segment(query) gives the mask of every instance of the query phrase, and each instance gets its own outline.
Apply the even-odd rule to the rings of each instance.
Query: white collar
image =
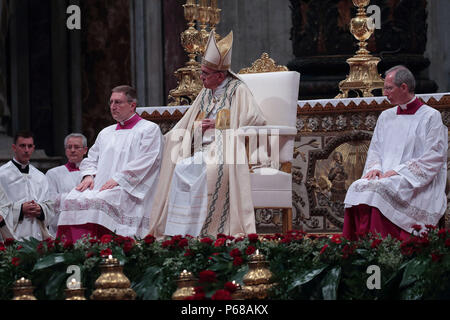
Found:
[[[213,95],[215,98],[220,97],[223,93],[227,84],[228,84],[229,80],[232,77],[228,76],[227,76],[215,90],[213,90]]]
[[[134,117],[136,113],[133,113],[129,118],[121,122],[119,122],[123,127],[124,123]]]
[[[29,162],[26,164],[25,165],[21,163],[18,161],[17,160],[14,156],[13,158],[14,162],[20,165],[22,169],[25,169],[29,164]]]
[[[408,102],[405,104],[399,104],[400,108],[403,110],[407,109],[407,105],[413,102],[416,98],[415,94],[412,99]]]

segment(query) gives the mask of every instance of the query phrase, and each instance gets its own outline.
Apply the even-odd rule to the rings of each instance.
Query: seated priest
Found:
[[[49,224],[49,232],[54,237],[56,237],[59,208],[61,196],[64,196],[77,186],[81,181],[81,176],[79,166],[88,150],[86,137],[80,133],[71,133],[65,137],[64,144],[65,154],[68,162],[63,165],[48,170],[46,174],[49,184],[49,197],[55,204],[55,215],[53,219]]]
[[[413,231],[413,225],[436,225],[446,209],[447,203],[445,192],[447,169],[448,128],[443,125],[440,112],[422,103],[414,94],[415,82],[413,74],[404,66],[396,66],[385,72],[384,94],[395,107],[383,111],[379,116],[370,145],[362,178],[356,181],[350,186],[345,198],[345,210],[343,235],[350,240],[354,240],[364,233],[380,234],[383,238],[389,235],[401,240],[407,239]]]
[[[183,117],[165,137],[165,145],[161,175],[150,219],[150,233],[159,238],[165,235],[189,235],[193,236],[216,235],[220,233],[232,235],[254,233],[255,229],[254,209],[251,196],[249,169],[244,149],[232,148],[225,150],[226,141],[241,126],[264,125],[266,122],[257,103],[247,85],[230,70],[233,38],[232,32],[217,43],[213,32],[211,31],[201,65],[201,77],[204,87]],[[225,152],[244,161],[228,161]],[[195,152],[192,157],[191,147]]]
[[[109,103],[112,116],[118,123],[107,127],[100,131],[94,144],[89,150],[87,158],[83,159],[79,167],[83,179],[78,186],[61,199],[57,233],[57,237],[64,238],[71,241],[75,241],[87,234],[98,237],[112,232],[122,236],[136,237],[141,238],[148,234],[149,216],[159,174],[161,160],[163,141],[159,126],[152,122],[144,120],[136,113],[137,97],[135,89],[127,85],[115,87],[112,91]]]
[[[0,186],[3,192],[0,196],[0,213],[1,217],[0,222],[1,233],[10,235],[17,240],[32,238],[43,240],[50,238],[47,227],[49,223],[53,218],[54,213],[52,201],[48,198],[48,182],[46,176],[34,166],[30,164],[30,159],[35,149],[34,138],[32,133],[27,131],[21,131],[15,135],[12,147],[14,156],[12,160],[0,167]]]

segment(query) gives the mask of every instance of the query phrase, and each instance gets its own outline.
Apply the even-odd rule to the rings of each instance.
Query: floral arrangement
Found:
[[[64,291],[69,274],[66,269],[71,265],[79,265],[81,272],[81,281],[86,290],[85,294],[88,299],[93,291],[95,281],[100,275],[99,265],[104,258],[112,255],[120,261],[124,273],[130,280],[138,299],[170,299],[176,288],[176,281],[183,270],[191,271],[199,280],[195,295],[189,299],[230,299],[238,284],[243,286],[243,277],[249,271],[247,263],[256,250],[266,256],[277,284],[268,295],[273,299],[450,299],[450,231],[429,226],[424,229],[415,225],[416,232],[407,240],[401,241],[388,237],[383,239],[378,235],[361,235],[358,241],[349,241],[339,234],[319,237],[299,231],[264,236],[255,234],[237,238],[220,234],[215,238],[209,237],[199,238],[175,236],[159,242],[150,235],[141,240],[115,235],[106,235],[100,238],[85,237],[74,243],[57,239],[41,241],[34,239],[19,241],[8,239],[0,244],[0,299],[12,299],[12,288],[14,281],[22,277],[30,279],[36,289],[34,293],[38,300],[56,300],[65,298]],[[375,266],[379,277],[375,288],[369,284],[372,275],[370,266]]]

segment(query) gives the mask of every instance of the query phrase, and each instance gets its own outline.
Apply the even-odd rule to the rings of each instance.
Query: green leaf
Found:
[[[288,291],[290,291],[309,282],[315,278],[317,276],[322,273],[322,271],[326,269],[328,266],[326,265],[312,270],[306,270],[298,276],[288,288]]]
[[[341,271],[341,267],[339,266],[335,266],[334,268],[330,269],[328,273],[326,275],[321,282],[323,299],[327,300],[336,300],[337,298],[337,293],[340,280]]]
[[[64,272],[57,272],[52,274],[52,275],[48,281],[45,288],[45,292],[48,297],[53,300],[60,298],[59,295],[61,288],[65,288],[65,281],[69,275]]]
[[[32,271],[42,270],[43,269],[65,262],[65,258],[63,253],[55,253],[57,254],[53,254],[40,258],[36,263]]]
[[[426,270],[428,267],[429,261],[428,261],[413,259],[407,263],[405,269],[402,280],[400,284],[400,288],[403,288],[408,286],[412,284],[418,280]]]

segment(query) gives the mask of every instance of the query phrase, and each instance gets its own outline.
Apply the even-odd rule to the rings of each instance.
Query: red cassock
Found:
[[[359,235],[371,233],[375,236],[378,232],[384,238],[389,235],[400,240],[405,240],[409,238],[410,234],[394,224],[381,213],[377,208],[364,204],[358,205],[345,209],[344,219],[343,236],[350,240],[357,240]]]

